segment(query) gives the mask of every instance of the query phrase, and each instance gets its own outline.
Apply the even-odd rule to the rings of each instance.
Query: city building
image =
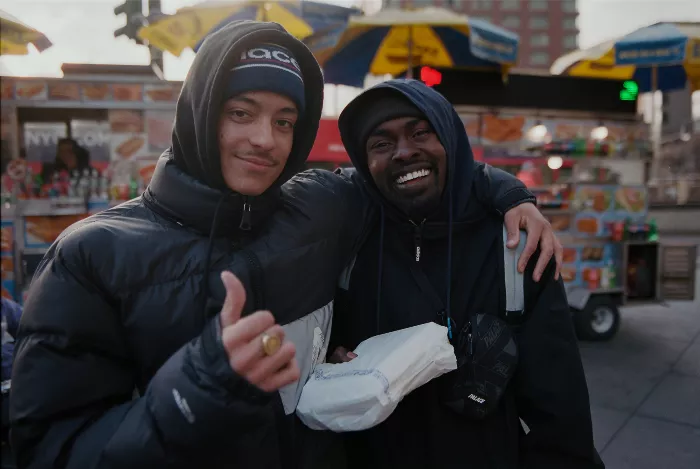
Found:
[[[517,33],[520,37],[519,68],[548,70],[553,61],[560,56],[578,48],[578,30],[576,22],[578,15],[576,0],[383,0],[383,6],[387,8],[400,8],[433,6],[449,8],[454,11],[487,21]]]

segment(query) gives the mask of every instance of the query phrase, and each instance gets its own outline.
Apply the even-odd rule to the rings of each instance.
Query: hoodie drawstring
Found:
[[[203,294],[202,305],[202,310],[205,317],[205,323],[208,318],[206,317],[207,313],[206,308],[208,298],[209,284],[209,271],[214,241],[219,224],[219,211],[228,195],[229,194],[223,194],[219,200],[216,206],[210,231],[204,267],[204,277],[202,283]]]
[[[446,299],[446,311],[448,334],[448,338],[452,341],[452,330],[451,307],[451,280],[452,248],[453,226],[452,228],[453,220],[452,206],[453,200],[453,194],[450,190],[448,206],[448,238],[447,261],[447,276]]]
[[[377,293],[376,304],[376,320],[377,334],[380,334],[381,302],[382,281],[383,271],[383,244],[384,240],[385,218],[384,209],[383,205],[380,205],[380,230],[379,245],[378,268]]]

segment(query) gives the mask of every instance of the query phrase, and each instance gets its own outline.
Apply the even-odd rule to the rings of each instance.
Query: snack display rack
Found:
[[[631,303],[660,302],[669,299],[693,299],[696,246],[662,244],[659,240],[654,220],[648,220],[648,192],[644,185],[622,185],[615,182],[618,178],[608,172],[600,172],[598,168],[591,168],[584,178],[580,172],[569,182],[531,189],[537,196],[539,208],[552,225],[564,246],[564,256],[561,274],[565,285],[579,335],[589,340],[607,340],[614,336],[620,324],[619,306]]]
[[[80,219],[139,195],[150,180],[157,158],[170,144],[176,101],[182,84],[136,73],[127,67],[107,66],[111,73],[80,73],[59,79],[2,77],[1,88],[2,126],[1,130],[3,161],[9,154],[12,158],[2,178],[2,251],[2,294],[22,303],[32,276],[44,254],[62,231]],[[58,139],[71,137],[90,154],[90,167],[81,172],[53,174],[46,180],[41,167],[54,161]]]
[[[543,185],[570,179],[573,169],[582,161],[599,161],[602,167],[621,171],[625,183],[643,183],[645,163],[652,157],[648,133],[648,126],[635,115],[617,114],[599,114],[591,112],[570,112],[563,110],[519,110],[503,108],[483,108],[462,106],[459,113],[469,136],[475,158],[515,174],[521,170],[524,162],[535,168]],[[548,167],[550,157],[556,157],[560,160],[555,167]]]

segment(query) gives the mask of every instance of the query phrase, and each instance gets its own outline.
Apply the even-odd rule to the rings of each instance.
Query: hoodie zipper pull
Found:
[[[421,253],[422,231],[422,227],[425,220],[419,225],[415,225],[417,224],[410,222],[414,224],[414,235],[415,257],[415,262],[420,262]]]
[[[251,208],[249,203],[247,197],[244,198],[243,210],[239,227],[241,230],[248,231],[251,229]]]

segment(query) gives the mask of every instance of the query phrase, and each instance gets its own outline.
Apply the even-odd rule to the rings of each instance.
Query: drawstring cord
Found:
[[[452,205],[453,199],[452,192],[451,190],[449,195],[448,216],[448,238],[447,261],[447,268],[446,311],[448,334],[448,338],[452,341],[452,330],[451,307],[451,286],[452,242],[453,233],[452,232],[453,214]]]
[[[376,320],[377,334],[380,334],[380,322],[382,281],[383,271],[383,243],[384,239],[385,217],[383,205],[380,205],[380,230],[379,245],[378,268],[377,293],[376,304]]]
[[[202,283],[203,294],[202,303],[202,310],[206,320],[206,306],[208,298],[209,286],[209,271],[214,241],[219,224],[219,211],[228,195],[229,194],[223,194],[217,204],[215,210],[209,237],[204,267],[204,277]]]

